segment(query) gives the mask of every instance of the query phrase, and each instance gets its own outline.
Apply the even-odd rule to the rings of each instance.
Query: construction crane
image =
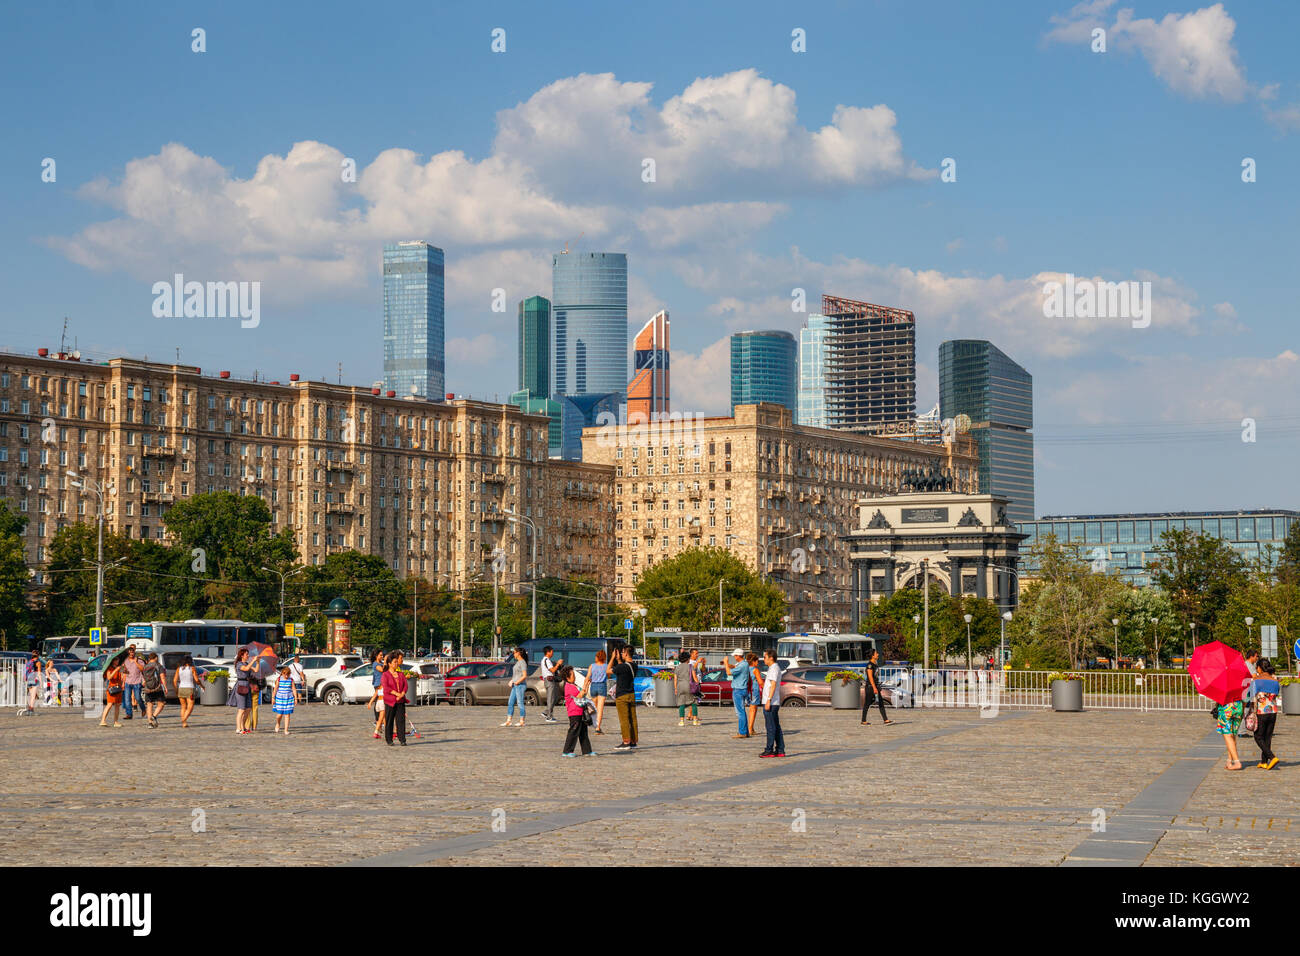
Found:
[[[569,242],[566,240],[562,254],[569,254]],[[577,241],[581,239],[585,235],[585,231],[580,233],[578,237],[573,240],[576,246]]]

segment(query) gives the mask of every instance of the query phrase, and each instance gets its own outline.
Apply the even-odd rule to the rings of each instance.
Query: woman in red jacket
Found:
[[[381,683],[385,710],[385,738],[387,745],[394,746],[394,731],[396,730],[397,742],[402,746],[406,746],[406,728],[405,711],[407,688],[407,678],[400,670],[401,656],[397,654],[390,654],[386,662],[387,668],[382,677]]]

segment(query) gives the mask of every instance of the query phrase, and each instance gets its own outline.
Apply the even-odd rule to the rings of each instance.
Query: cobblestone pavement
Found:
[[[857,713],[820,709],[783,711],[788,758],[759,761],[762,740],[736,740],[732,709],[703,708],[703,726],[678,728],[675,712],[640,707],[641,745],[634,753],[612,753],[619,739],[612,709],[603,736],[593,737],[599,758],[560,757],[567,721],[547,726],[534,711],[525,729],[499,727],[505,708],[420,707],[410,712],[423,735],[406,748],[389,748],[371,737],[366,709],[313,704],[298,710],[290,736],[274,735],[270,707],[263,707],[259,733],[239,738],[227,707],[199,708],[187,731],[170,705],[156,731],[137,718],[120,729],[102,729],[78,712],[43,710],[37,718],[0,714],[0,864],[97,864],[107,857],[145,864],[448,864],[741,863],[952,865],[1058,865],[1068,858],[1114,859],[1115,852],[1094,854],[1099,809],[1114,832],[1110,844],[1148,864],[1180,865],[1300,861],[1300,766],[1285,717],[1274,740],[1284,762],[1270,773],[1254,769],[1254,742],[1239,738],[1247,770],[1225,773],[1206,714],[1004,712],[990,720],[971,710],[908,710],[891,725],[859,726]],[[1130,840],[1125,825],[1143,830]]]

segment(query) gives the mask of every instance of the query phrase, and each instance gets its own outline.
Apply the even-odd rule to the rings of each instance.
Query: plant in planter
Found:
[[[1083,710],[1083,683],[1081,675],[1068,672],[1053,672],[1048,675],[1052,707],[1054,711],[1063,712],[1078,712]]]
[[[1082,676],[1076,673],[1068,672],[1052,672],[1048,674],[1047,680],[1049,684],[1058,681],[1082,681]]]
[[[215,669],[204,672],[203,678],[204,684],[200,690],[199,703],[206,706],[225,705],[227,697],[229,673],[226,669]]]
[[[1282,689],[1281,698],[1282,709],[1284,714],[1293,716],[1300,715],[1300,677],[1283,676],[1278,679]]]
[[[827,673],[824,679],[831,687],[831,702],[833,709],[841,709],[856,710],[861,707],[862,699],[862,687],[865,677],[861,672],[849,670],[840,670]]]
[[[228,680],[229,676],[229,671],[222,669],[216,669],[205,672],[204,678],[209,685],[220,679],[224,679]]]
[[[672,707],[676,705],[676,699],[673,684],[674,669],[666,668],[654,674],[652,699],[654,700],[655,706]]]

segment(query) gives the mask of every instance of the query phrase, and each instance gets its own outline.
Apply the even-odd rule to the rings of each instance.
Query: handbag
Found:
[[[235,690],[238,695],[248,695],[251,689],[249,680],[238,680],[235,685]]]
[[[1257,730],[1258,722],[1257,715],[1253,712],[1244,719],[1244,728],[1248,733],[1253,733]]]

